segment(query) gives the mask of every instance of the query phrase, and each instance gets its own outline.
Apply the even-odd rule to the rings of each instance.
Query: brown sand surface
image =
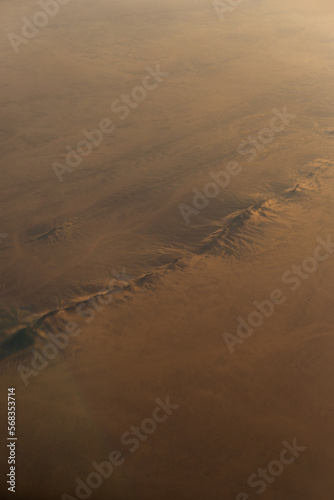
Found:
[[[334,251],[301,278],[295,291],[291,280],[293,265],[312,266],[315,249],[332,234],[334,209],[333,86],[333,6],[330,0],[244,0],[221,22],[210,0],[121,0],[72,0],[15,55],[6,33],[20,33],[23,15],[31,19],[38,6],[33,0],[0,1],[0,56],[1,88],[0,111],[1,173],[0,252],[1,330],[1,421],[6,422],[6,387],[16,387],[17,411],[17,498],[21,500],[54,500],[66,493],[77,499],[75,478],[86,479],[94,470],[92,462],[103,462],[113,450],[119,450],[126,461],[90,495],[89,499],[184,500],[250,500],[260,496],[265,500],[333,500],[333,347]],[[84,139],[82,129],[94,130],[103,118],[112,119],[116,129],[59,183],[51,164],[65,163],[66,145],[74,147]],[[260,495],[246,483],[249,476],[278,458],[286,440],[290,445],[294,439],[306,449]],[[169,74],[124,120],[109,108],[113,102],[143,82],[148,65]],[[212,179],[210,173],[224,172],[228,161],[237,161],[241,171],[186,223],[180,212],[181,203],[193,207],[194,188],[202,191]],[[245,319],[278,288],[285,298],[252,334],[229,351],[223,334],[237,335],[238,317]],[[157,399],[180,405],[133,453],[120,440],[123,434],[152,416]],[[32,358],[49,344],[48,333],[62,332],[71,321],[81,330],[44,368],[22,381],[22,366],[32,369]],[[291,118],[251,160],[237,149],[250,136],[257,137],[285,107]],[[1,498],[13,498],[6,485],[7,459],[4,430],[1,452]]]

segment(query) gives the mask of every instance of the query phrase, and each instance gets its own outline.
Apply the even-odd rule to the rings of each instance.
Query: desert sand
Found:
[[[42,500],[77,498],[128,500],[251,500],[333,500],[333,350],[334,248],[330,245],[334,216],[333,37],[334,10],[330,0],[244,0],[220,18],[211,0],[96,0],[70,0],[30,38],[15,48],[7,33],[21,34],[24,16],[31,21],[40,7],[34,0],[0,1],[1,151],[0,275],[1,279],[1,419],[4,423],[1,450],[1,499]],[[7,387],[16,387],[16,495],[7,490],[6,403]],[[261,489],[248,484],[248,478],[278,459],[285,444],[296,441],[303,450]],[[83,483],[115,449],[123,456],[110,477],[101,479],[101,485],[76,492],[78,477]],[[103,122],[109,132],[96,136],[88,154],[69,167],[65,156]],[[141,425],[148,430],[134,452],[124,442],[124,434]],[[175,409],[154,424],[158,401],[169,399]],[[124,108],[123,95],[140,96]],[[51,335],[64,345],[49,348]],[[238,333],[240,318],[249,324]],[[265,303],[267,315],[255,305]],[[144,80],[152,88],[143,90]],[[59,165],[67,167],[60,176]]]

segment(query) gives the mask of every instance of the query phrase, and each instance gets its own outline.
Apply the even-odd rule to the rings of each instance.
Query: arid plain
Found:
[[[45,25],[32,30],[21,18],[33,19],[41,4],[31,0],[0,1],[0,56],[1,88],[0,111],[1,163],[0,263],[1,317],[1,421],[6,422],[7,387],[16,387],[17,423],[16,499],[22,500],[80,499],[153,500],[301,500],[333,500],[333,439],[334,159],[334,66],[333,3],[328,0],[243,0],[224,12],[209,0],[71,0],[62,4]],[[108,478],[91,465],[107,461],[114,449],[122,456]],[[16,497],[6,489],[7,452],[4,438],[1,450],[1,498]],[[301,451],[282,455],[283,447],[296,441]],[[163,410],[169,397],[173,410]]]

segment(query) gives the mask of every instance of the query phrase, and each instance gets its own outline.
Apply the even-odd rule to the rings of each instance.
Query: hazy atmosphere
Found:
[[[334,86],[334,9],[332,0],[23,0],[0,0],[0,138],[1,172],[0,195],[0,316],[1,404],[0,497],[21,500],[304,500],[333,500],[334,482],[333,392],[334,248]]]

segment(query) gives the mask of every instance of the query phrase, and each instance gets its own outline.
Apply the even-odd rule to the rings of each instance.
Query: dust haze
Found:
[[[333,498],[333,357],[334,241],[333,6],[330,0],[246,0],[239,2],[200,0],[70,0],[41,16],[41,4],[32,0],[0,1],[0,56],[1,88],[0,111],[1,165],[0,261],[1,319],[0,342],[3,422],[7,421],[6,388],[16,387],[17,424],[16,495],[17,499],[214,500],[312,500]],[[2,499],[15,496],[7,488],[8,454],[4,443],[0,452]],[[109,455],[117,449],[120,457],[107,478],[91,464],[112,463]],[[296,441],[301,451],[281,451],[293,447]]]

